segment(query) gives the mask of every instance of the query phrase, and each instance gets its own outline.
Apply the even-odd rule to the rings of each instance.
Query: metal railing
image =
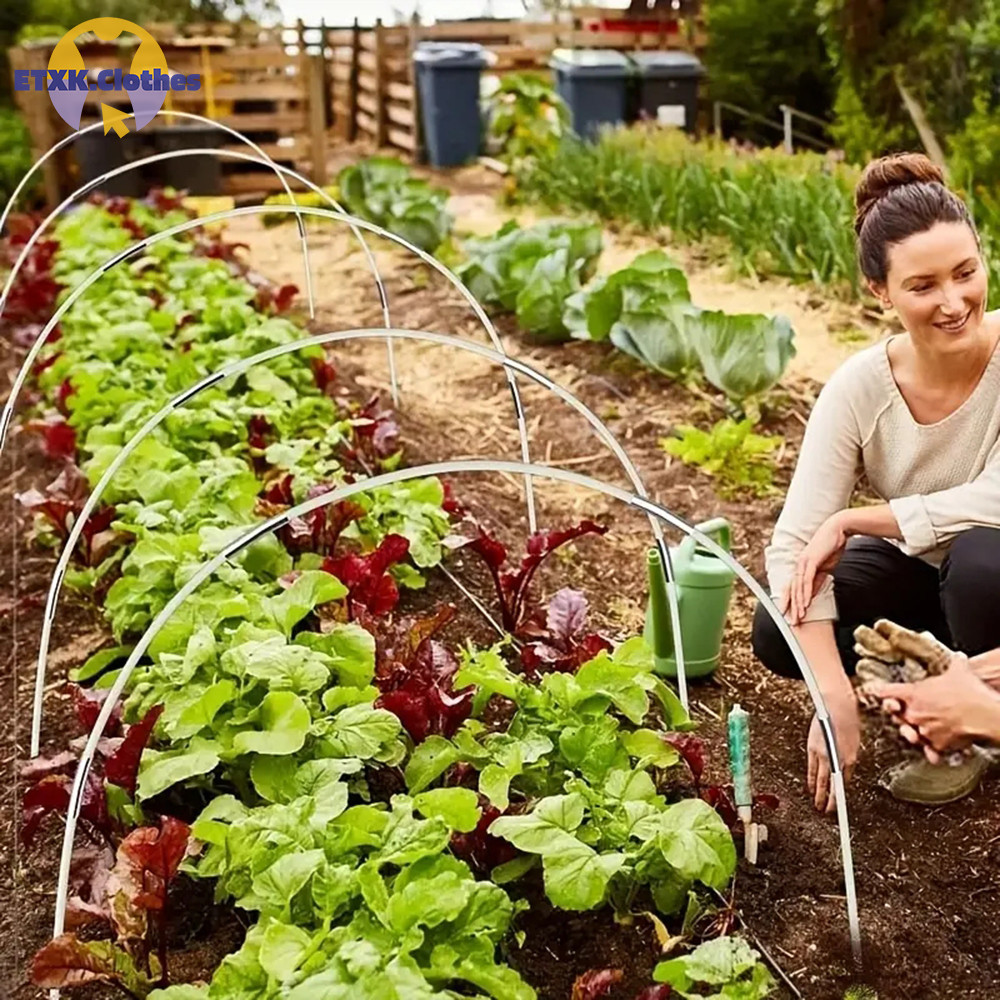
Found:
[[[714,101],[713,106],[713,131],[717,138],[723,138],[722,117],[723,110],[728,110],[747,120],[757,122],[782,133],[784,150],[789,153],[794,152],[795,142],[824,151],[834,149],[834,143],[799,130],[794,127],[794,119],[798,118],[821,127],[829,133],[829,123],[822,119],[784,104],[779,106],[782,113],[782,121],[777,121],[739,105],[724,101]]]

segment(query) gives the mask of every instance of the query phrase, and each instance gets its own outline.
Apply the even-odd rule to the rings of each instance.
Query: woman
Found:
[[[853,630],[883,617],[918,631],[928,630],[954,649],[973,656],[1000,645],[1000,349],[1000,314],[986,312],[987,278],[977,234],[964,203],[944,185],[942,172],[922,154],[901,154],[873,161],[864,171],[856,190],[858,262],[869,287],[885,308],[894,308],[906,332],[881,341],[844,363],[821,392],[809,420],[798,463],[765,557],[770,591],[796,633],[829,708],[846,779],[850,777],[861,745],[858,706],[849,677],[854,668]],[[753,630],[754,653],[770,669],[785,676],[800,676],[791,652],[763,608],[758,607]],[[808,786],[818,809],[834,809],[829,766],[821,729],[814,717],[808,736]],[[861,473],[884,502],[864,507],[848,506]],[[959,785],[969,781],[956,767],[952,779]]]

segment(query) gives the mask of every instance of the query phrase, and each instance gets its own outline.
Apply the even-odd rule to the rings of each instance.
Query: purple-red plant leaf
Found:
[[[37,952],[33,958],[31,976],[32,984],[38,987],[58,989],[94,983],[122,981],[124,972],[123,963],[129,963],[125,952],[106,941],[81,942],[72,933],[66,933],[50,942]]]
[[[70,774],[78,760],[77,754],[67,750],[50,757],[38,757],[30,760],[20,767],[19,774],[22,780],[36,782],[51,775],[60,774]]]
[[[403,536],[396,534],[388,534],[376,549],[364,556],[352,553],[337,557],[326,557],[321,568],[333,575],[348,588],[350,606],[356,611],[362,608],[372,615],[386,614],[394,609],[398,601],[399,595],[396,583],[388,573],[390,567],[405,558],[409,550],[409,541]]]
[[[315,382],[317,386],[324,395],[332,395],[332,390],[335,385],[337,377],[337,368],[325,358],[312,358],[311,366]]]
[[[76,430],[66,422],[61,415],[54,415],[41,420],[28,421],[24,425],[27,430],[37,432],[42,435],[42,445],[45,455],[50,458],[71,459],[75,457],[76,451]]]
[[[493,868],[510,861],[518,856],[518,852],[509,841],[490,835],[488,829],[494,821],[507,811],[502,812],[480,796],[481,816],[475,829],[468,833],[454,833],[450,841],[452,852],[481,874],[489,874]]]
[[[588,603],[582,592],[567,588],[563,588],[550,599],[546,620],[547,629],[556,640],[567,643],[584,627],[588,611]]]
[[[577,977],[572,987],[572,1000],[599,1000],[607,995],[611,990],[623,977],[623,971],[619,969],[591,969]]]
[[[464,514],[465,508],[455,496],[452,484],[450,480],[442,480],[443,494],[442,509],[450,515],[459,516]]]
[[[124,789],[131,795],[135,793],[138,770],[142,754],[158,719],[165,707],[161,704],[151,707],[140,722],[130,726],[120,746],[107,760],[104,775],[106,780]]]
[[[388,710],[397,716],[414,741],[418,744],[432,734],[451,737],[471,713],[473,689],[469,687],[459,692],[454,691],[452,680],[458,669],[458,663],[451,651],[441,643],[426,638],[418,647],[408,671],[400,671],[390,678],[379,678],[378,682],[382,692],[375,706]]]
[[[65,813],[68,807],[73,780],[68,774],[53,774],[45,777],[26,791],[22,799],[22,818],[21,837],[24,845],[30,845],[43,819],[52,812]],[[87,775],[81,799],[80,816],[105,835],[110,832],[106,795],[102,780],[91,769]]]
[[[71,691],[74,711],[83,730],[89,733],[95,724],[102,707],[107,698],[108,691],[85,688],[78,685],[69,685]],[[105,727],[104,734],[108,737],[116,736],[121,732],[122,718],[122,709],[119,702],[115,707]]]
[[[506,548],[500,541],[482,531],[477,538],[471,540],[467,548],[481,556],[491,570],[498,572],[506,560],[507,556]]]
[[[292,474],[286,474],[280,478],[272,481],[262,495],[264,499],[275,505],[292,506],[294,502],[292,490],[292,485],[294,478]]]
[[[370,460],[386,459],[397,451],[400,430],[392,410],[382,410],[377,392],[368,401],[358,412],[352,423],[356,445],[356,449],[366,453]]]
[[[700,784],[705,765],[705,758],[704,743],[699,737],[685,733],[668,733],[663,736],[664,741],[674,748],[681,756],[687,764],[696,785]]]
[[[160,828],[152,827],[141,827],[128,834],[119,846],[116,871],[121,877],[123,866],[128,868],[128,878],[122,882],[130,895],[129,903],[138,909],[159,910],[165,906],[169,886],[176,875],[189,846],[190,827],[186,824],[170,816],[163,818]]]
[[[107,896],[108,883],[115,858],[114,853],[107,844],[81,846],[74,851],[71,859],[70,886],[74,894],[69,898],[66,913],[66,924],[70,929],[99,921],[109,920],[111,916]]]
[[[672,995],[672,987],[668,984],[655,984],[647,987],[638,993],[633,1000],[668,1000]]]
[[[779,798],[775,795],[771,793],[761,793],[753,796],[753,806],[760,807],[771,810],[775,810],[779,808],[780,804]]]
[[[701,798],[715,809],[724,822],[731,830],[740,825],[739,816],[735,805],[724,787],[712,784],[701,791]]]

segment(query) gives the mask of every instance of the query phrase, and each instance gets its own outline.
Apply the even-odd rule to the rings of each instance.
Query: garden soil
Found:
[[[865,956],[863,973],[852,968],[836,822],[814,811],[806,795],[804,741],[811,710],[801,684],[770,676],[753,660],[749,643],[752,598],[737,587],[729,618],[722,663],[714,678],[691,685],[692,709],[710,749],[708,780],[726,781],[724,718],[735,701],[750,711],[754,790],[778,796],[779,808],[763,817],[770,834],[756,867],[741,861],[730,903],[702,920],[746,932],[792,983],[780,996],[840,1000],[847,985],[864,980],[877,987],[881,1000],[988,1000],[1000,995],[1000,943],[995,932],[997,899],[993,879],[1000,857],[1000,782],[989,778],[969,799],[943,808],[925,809],[896,803],[878,785],[878,776],[906,752],[888,731],[872,722],[848,799]],[[760,579],[764,550],[816,391],[850,346],[829,329],[859,331],[858,340],[879,335],[857,307],[817,303],[814,294],[779,283],[754,286],[724,281],[722,269],[683,257],[698,304],[730,310],[782,307],[795,322],[799,357],[764,416],[764,430],[784,436],[773,497],[720,498],[711,479],[668,458],[658,443],[679,422],[705,425],[723,414],[714,399],[653,376],[603,346],[530,344],[507,318],[496,321],[506,349],[572,391],[609,425],[636,464],[653,498],[692,522],[723,514],[733,525],[733,552]],[[21,999],[41,995],[25,983],[31,954],[45,941],[50,927],[60,832],[52,825],[29,853],[16,846],[17,765],[26,758],[34,658],[52,560],[25,542],[27,525],[11,496],[58,473],[27,436],[17,435],[5,457],[0,489],[11,513],[3,525],[2,692],[18,724],[2,731],[5,800],[0,818],[3,881],[0,885],[0,993]],[[402,426],[409,464],[467,457],[520,457],[509,392],[503,375],[482,359],[439,346],[396,344]],[[588,516],[610,525],[605,538],[585,538],[546,565],[535,589],[541,599],[562,585],[580,588],[590,601],[592,623],[617,639],[641,627],[645,595],[644,562],[650,539],[648,521],[611,500],[564,484],[536,482],[539,525],[554,528]],[[655,925],[646,914],[620,925],[608,914],[554,914],[535,885],[522,887],[533,908],[518,919],[525,944],[510,943],[507,956],[546,1000],[570,1000],[574,977],[590,968],[622,969],[613,1000],[629,1000],[645,985],[661,951]],[[316,331],[381,325],[377,296],[349,236],[323,227],[309,227],[318,294]],[[521,379],[533,458],[627,487],[622,471],[578,413]],[[485,338],[456,291],[400,254],[379,249],[394,325]],[[175,928],[174,969],[178,979],[204,977],[241,940],[244,919],[196,893],[184,896]],[[93,611],[64,597],[54,633],[53,665],[46,701],[45,748],[61,748],[77,730],[58,678],[101,643],[101,624]],[[509,476],[454,476],[457,496],[517,550],[527,531],[522,484]],[[273,280],[302,283],[298,243],[292,225],[266,229],[254,218],[236,220],[229,237],[252,245],[252,265]],[[388,389],[385,346],[375,341],[338,346],[334,356],[345,382],[357,396]],[[436,577],[416,605],[441,595],[455,602],[460,612],[444,638],[490,641],[489,625],[445,579]],[[489,603],[488,582],[477,566],[458,561],[453,570]],[[615,235],[607,252],[625,263],[641,244],[635,236]],[[456,197],[481,199],[482,191],[458,176]],[[470,211],[458,215],[463,228],[477,228],[482,221]],[[88,997],[119,995],[94,987]],[[7,353],[5,367],[11,377],[16,359]]]

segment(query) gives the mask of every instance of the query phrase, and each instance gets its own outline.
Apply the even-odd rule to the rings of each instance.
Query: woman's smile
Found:
[[[975,310],[971,308],[957,318],[941,320],[932,324],[937,328],[947,333],[955,334],[963,332]]]

